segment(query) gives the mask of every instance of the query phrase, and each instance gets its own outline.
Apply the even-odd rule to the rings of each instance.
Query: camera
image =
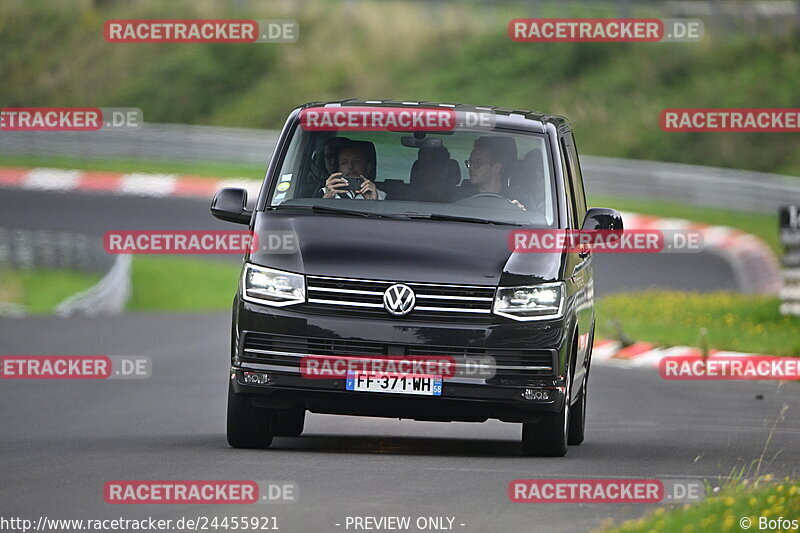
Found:
[[[360,176],[350,175],[352,176],[341,176],[347,180],[348,184],[345,190],[352,191],[358,191],[362,188],[363,180]]]

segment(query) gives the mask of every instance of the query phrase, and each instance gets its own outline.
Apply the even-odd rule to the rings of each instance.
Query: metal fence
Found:
[[[86,315],[113,314],[123,311],[131,293],[130,256],[124,255],[113,256],[105,252],[100,239],[82,234],[54,231],[0,228],[0,271],[13,271],[39,269],[57,269],[104,274],[100,281],[88,289],[68,298],[56,306],[55,312],[60,315],[82,314]],[[24,306],[7,302],[0,302],[0,315],[23,316],[25,312]]]

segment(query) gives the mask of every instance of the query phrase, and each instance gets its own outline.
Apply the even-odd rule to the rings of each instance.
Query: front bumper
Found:
[[[319,413],[447,421],[481,421],[497,419],[509,422],[536,422],[543,413],[561,410],[564,400],[564,378],[571,327],[568,317],[555,321],[519,322],[498,317],[490,323],[446,322],[422,322],[393,317],[381,318],[356,318],[339,314],[320,314],[303,312],[303,305],[275,309],[237,299],[234,303],[231,376],[235,393],[248,395],[257,406],[284,409],[299,405],[312,412]],[[383,343],[392,355],[403,355],[404,347],[435,346],[461,347],[465,349],[506,350],[547,349],[554,352],[552,371],[541,375],[499,379],[464,377],[444,378],[441,396],[415,396],[400,394],[345,391],[345,379],[309,379],[302,376],[296,367],[264,364],[247,355],[243,344],[245,332],[262,332],[292,338],[312,337],[316,339],[346,340]],[[244,372],[267,373],[270,379],[263,386],[244,382]],[[547,391],[547,400],[526,399],[525,391]]]

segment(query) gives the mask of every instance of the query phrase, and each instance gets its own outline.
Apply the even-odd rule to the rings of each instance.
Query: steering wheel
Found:
[[[501,195],[493,193],[479,193],[468,198],[488,197],[486,198],[498,198],[506,200],[510,202],[511,202],[511,200]]]
[[[457,204],[469,204],[471,200],[480,198],[495,199],[503,200],[505,202],[515,205],[510,199],[498,194],[492,193],[480,193],[475,195],[461,199],[452,203]]]

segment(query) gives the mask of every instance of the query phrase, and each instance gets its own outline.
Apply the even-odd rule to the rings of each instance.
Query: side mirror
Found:
[[[618,211],[608,208],[590,208],[585,216],[581,230],[623,230],[623,223],[621,215]]]
[[[246,209],[247,197],[247,190],[239,188],[223,188],[216,193],[212,201],[210,209],[213,216],[221,220],[242,224],[249,224],[252,216],[252,211]]]

